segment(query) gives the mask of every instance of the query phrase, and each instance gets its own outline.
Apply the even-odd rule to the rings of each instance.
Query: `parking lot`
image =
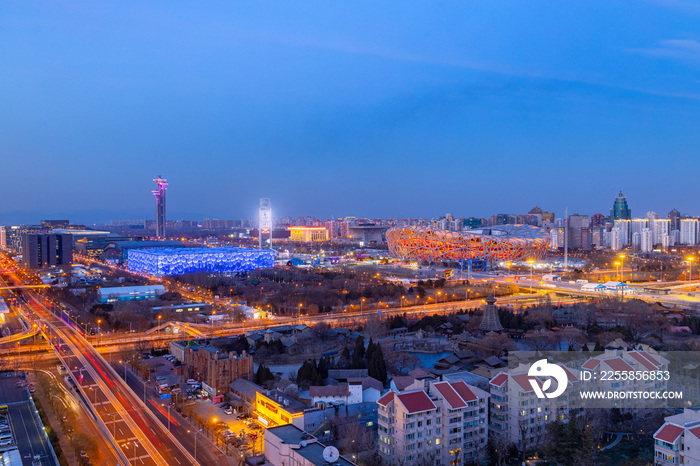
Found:
[[[30,397],[28,384],[25,376],[17,376],[8,372],[0,375],[0,421],[0,451],[17,448],[22,457],[33,458],[40,458],[42,464],[51,465],[58,464],[41,421]]]
[[[217,438],[221,446],[225,445],[243,452],[247,451],[260,453],[262,449],[264,427],[257,421],[245,414],[233,412],[228,415],[225,409],[228,404],[224,403],[214,405],[210,400],[189,400],[183,406],[183,410],[193,416],[204,421],[205,425]]]

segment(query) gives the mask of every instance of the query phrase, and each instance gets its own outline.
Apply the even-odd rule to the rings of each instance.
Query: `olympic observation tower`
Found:
[[[167,180],[163,179],[159,176],[158,178],[153,180],[157,185],[157,189],[151,192],[154,194],[156,201],[156,238],[165,238],[165,230],[166,214],[165,197],[167,186],[168,185]]]

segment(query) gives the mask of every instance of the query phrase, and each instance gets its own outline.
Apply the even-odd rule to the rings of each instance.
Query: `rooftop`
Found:
[[[336,386],[310,386],[309,391],[309,395],[312,397],[342,397],[349,396],[350,393],[348,385],[338,385]]]
[[[399,393],[395,395],[405,407],[410,414],[413,414],[436,409],[436,406],[423,390],[418,390],[418,391]]]
[[[304,458],[313,465],[323,466],[328,464],[323,457],[323,452],[326,446],[318,442],[316,438],[291,424],[267,428],[264,435],[273,435],[280,439],[283,444],[290,445],[293,451]],[[341,456],[334,464],[344,466],[351,466],[354,464]],[[301,446],[302,441],[306,442],[306,446]]]

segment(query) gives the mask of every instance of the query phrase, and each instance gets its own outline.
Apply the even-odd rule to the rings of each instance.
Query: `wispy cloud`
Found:
[[[692,65],[700,66],[700,42],[693,39],[669,39],[660,41],[656,47],[640,49],[631,49],[630,51],[637,54],[679,61]]]
[[[645,0],[649,3],[660,6],[678,10],[688,13],[695,14],[700,14],[700,4],[695,0]]]

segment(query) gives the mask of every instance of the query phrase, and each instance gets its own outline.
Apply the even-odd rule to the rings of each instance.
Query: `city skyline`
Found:
[[[73,224],[105,225],[115,221],[136,221],[157,220],[157,214],[143,212],[140,216],[124,211],[95,211],[68,211],[55,213],[35,211],[0,213],[0,225],[21,224],[38,224],[40,220],[55,218],[69,219]],[[314,218],[320,220],[327,220],[348,218],[369,219],[414,219],[423,218],[432,219],[443,218],[447,212],[436,212],[431,215],[382,216],[358,215],[342,215],[327,217],[318,216],[307,213],[292,214],[286,213],[276,213],[273,206],[273,220],[289,218]],[[223,220],[234,219],[247,219],[254,222],[258,217],[258,212],[254,212],[249,216],[220,216],[197,213],[182,213],[182,211],[175,210],[173,214],[167,214],[167,221],[196,221],[208,219],[219,219]],[[456,212],[448,212],[459,218],[479,218],[488,219],[499,214],[524,215],[534,208],[541,207],[537,202],[520,211],[506,210],[488,213],[484,215],[472,215],[468,213]],[[677,208],[673,207],[667,211],[657,211],[646,209],[638,209],[635,218],[643,218],[649,213],[655,213],[664,218]],[[595,211],[573,211],[569,208],[568,215],[586,215],[590,217],[594,215],[604,215],[607,210],[602,208]],[[556,219],[564,218],[564,212],[558,212],[554,209],[544,207],[543,211],[553,213]],[[684,216],[694,216],[692,213],[682,211],[678,212]],[[617,198],[616,196],[613,200],[613,205]],[[431,210],[438,211],[439,207]]]
[[[584,4],[571,5],[564,14],[551,2],[533,10],[530,4],[417,6],[408,12],[397,3],[338,5],[311,3],[292,8],[280,3],[263,14],[254,6],[221,5],[211,10],[175,5],[160,9],[135,4],[94,6],[84,11],[19,3],[5,5],[3,19],[4,47],[0,81],[10,92],[1,96],[3,137],[0,144],[5,171],[19,175],[6,179],[0,191],[13,201],[0,214],[41,210],[48,216],[79,211],[125,212],[140,218],[149,214],[149,183],[159,173],[173,184],[168,194],[171,216],[252,217],[259,197],[275,198],[276,211],[290,215],[394,217],[429,216],[436,210],[485,216],[492,212],[521,211],[556,194],[556,211],[585,212],[607,211],[610,196],[620,190],[645,210],[700,213],[692,201],[692,175],[700,166],[694,151],[700,141],[694,123],[700,115],[700,84],[696,81],[698,43],[694,32],[699,10],[690,4],[657,1],[635,3],[607,2],[603,9]],[[472,192],[484,193],[474,204]]]

